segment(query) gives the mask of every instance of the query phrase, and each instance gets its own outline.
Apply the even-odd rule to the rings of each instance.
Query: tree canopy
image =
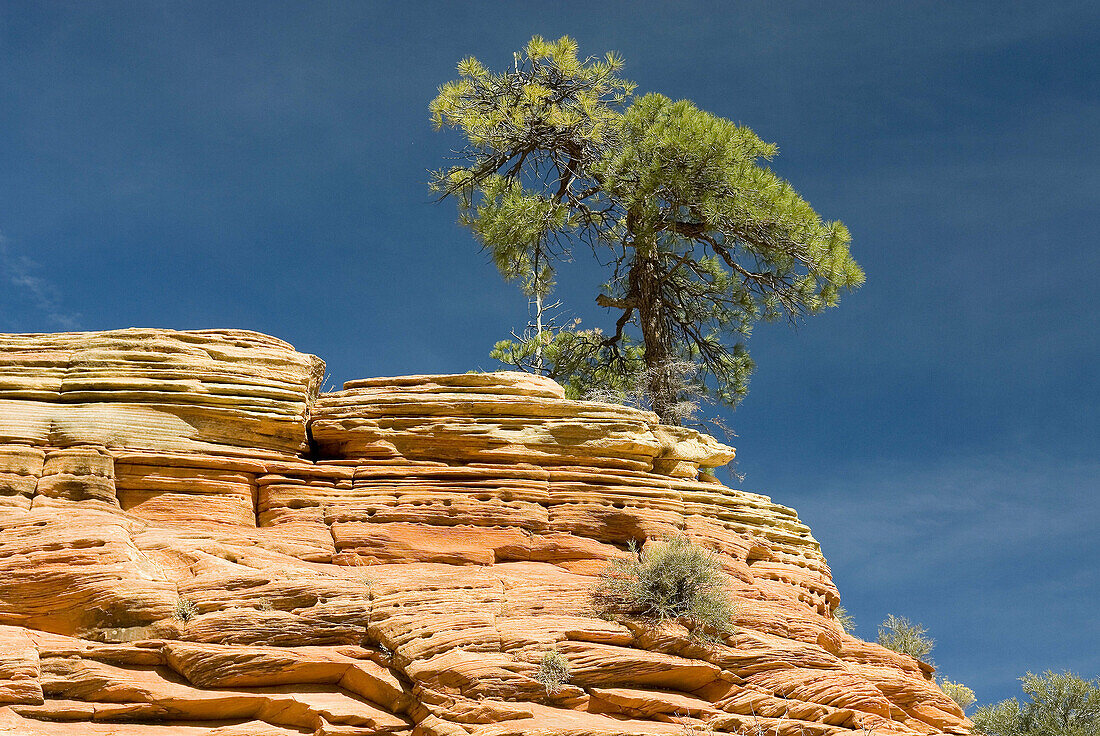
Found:
[[[473,57],[459,62],[460,79],[444,84],[429,108],[436,128],[456,128],[467,139],[453,165],[435,172],[431,185],[441,196],[457,198],[461,220],[488,251],[505,279],[516,280],[537,303],[538,329],[497,344],[493,355],[514,365],[555,377],[576,393],[593,388],[621,389],[640,380],[649,404],[666,422],[679,423],[684,394],[703,389],[732,406],[744,396],[753,365],[743,344],[756,320],[784,318],[794,321],[836,305],[841,291],[861,285],[864,274],[849,253],[850,234],[841,222],[825,222],[789,184],[765,165],[778,150],[747,128],[657,93],[633,98],[634,84],[619,77],[623,62],[616,54],[580,60],[576,43],[567,36],[552,42],[535,36],[507,70],[494,73]],[[613,329],[579,329],[578,324],[542,325],[543,300],[552,290],[556,264],[582,243],[607,267],[607,281],[595,300],[615,316]]]

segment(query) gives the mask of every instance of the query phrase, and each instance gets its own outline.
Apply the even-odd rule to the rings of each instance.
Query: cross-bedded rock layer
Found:
[[[818,545],[792,509],[697,477],[698,469],[726,464],[734,450],[691,430],[660,426],[653,414],[619,406],[566,400],[555,383],[517,372],[356,380],[339,392],[317,395],[324,364],[273,338],[245,331],[122,331],[0,337],[0,733],[128,735],[407,734],[411,736],[620,735],[706,733],[799,734],[965,734],[970,725],[917,661],[846,635],[829,615],[839,599]],[[737,607],[736,631],[717,644],[700,643],[679,626],[603,620],[592,613],[588,593],[600,569],[635,543],[684,534],[720,554]],[[532,677],[550,647],[569,658],[571,683],[552,696]]]

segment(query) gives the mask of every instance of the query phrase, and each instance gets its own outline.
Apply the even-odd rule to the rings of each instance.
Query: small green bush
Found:
[[[558,692],[569,680],[570,670],[567,658],[554,648],[545,653],[534,675],[534,679],[544,685],[548,695]]]
[[[701,635],[709,628],[721,633],[732,631],[733,606],[726,593],[727,578],[718,559],[713,553],[694,544],[683,535],[661,542],[654,543],[639,553],[633,544],[629,558],[612,561],[602,575],[592,594],[595,606],[600,615],[611,616],[618,614],[632,615],[655,621],[686,620],[692,625],[694,634]]]
[[[961,683],[956,683],[945,679],[937,683],[941,690],[958,705],[964,711],[975,702],[976,698],[973,690]]]
[[[186,622],[190,621],[194,616],[198,614],[198,608],[194,601],[178,595],[175,604],[174,618],[179,621]]]
[[[1014,698],[978,709],[972,718],[976,731],[987,736],[1095,736],[1100,733],[1100,679],[1087,681],[1069,672],[1058,674],[1048,671],[1041,677],[1030,672],[1021,678],[1023,692],[1030,696],[1030,701],[1022,705]]]
[[[918,660],[928,662],[927,658],[934,646],[934,640],[926,635],[927,631],[923,625],[910,622],[907,618],[894,616],[890,613],[878,630],[878,643],[882,646],[893,651],[911,656]]]

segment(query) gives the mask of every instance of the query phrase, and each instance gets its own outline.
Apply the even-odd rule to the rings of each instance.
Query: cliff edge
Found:
[[[927,665],[847,635],[829,616],[840,600],[819,546],[794,512],[761,496],[698,479],[698,469],[727,464],[734,450],[692,430],[662,426],[651,413],[614,405],[566,400],[557,383],[517,372],[353,380],[337,393],[318,394],[324,363],[277,339],[248,331],[134,329],[92,333],[0,335],[0,734],[194,735],[620,736],[732,733],[777,736],[967,734],[971,724],[931,680]],[[677,625],[651,627],[596,618],[588,595],[596,575],[628,546],[682,534],[719,554],[737,607],[736,630],[720,643],[702,644]],[[571,683],[551,696],[533,677],[543,654],[553,647],[569,658]]]

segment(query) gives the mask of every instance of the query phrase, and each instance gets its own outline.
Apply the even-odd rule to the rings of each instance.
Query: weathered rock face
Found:
[[[553,382],[515,373],[368,379],[317,397],[323,363],[273,338],[242,331],[123,330],[114,332],[0,336],[0,734],[311,734],[444,736],[532,734],[617,735],[707,733],[798,734],[966,734],[970,722],[930,681],[926,665],[844,634],[828,615],[839,599],[818,545],[794,512],[763,497],[695,479],[698,469],[726,464],[734,450],[693,431],[660,426],[652,414],[618,406],[569,401]],[[683,534],[719,553],[737,606],[736,631],[720,643],[702,644],[677,625],[654,627],[594,617],[588,596],[596,574],[628,545]],[[570,660],[570,684],[551,696],[533,677],[539,660],[553,646]]]

